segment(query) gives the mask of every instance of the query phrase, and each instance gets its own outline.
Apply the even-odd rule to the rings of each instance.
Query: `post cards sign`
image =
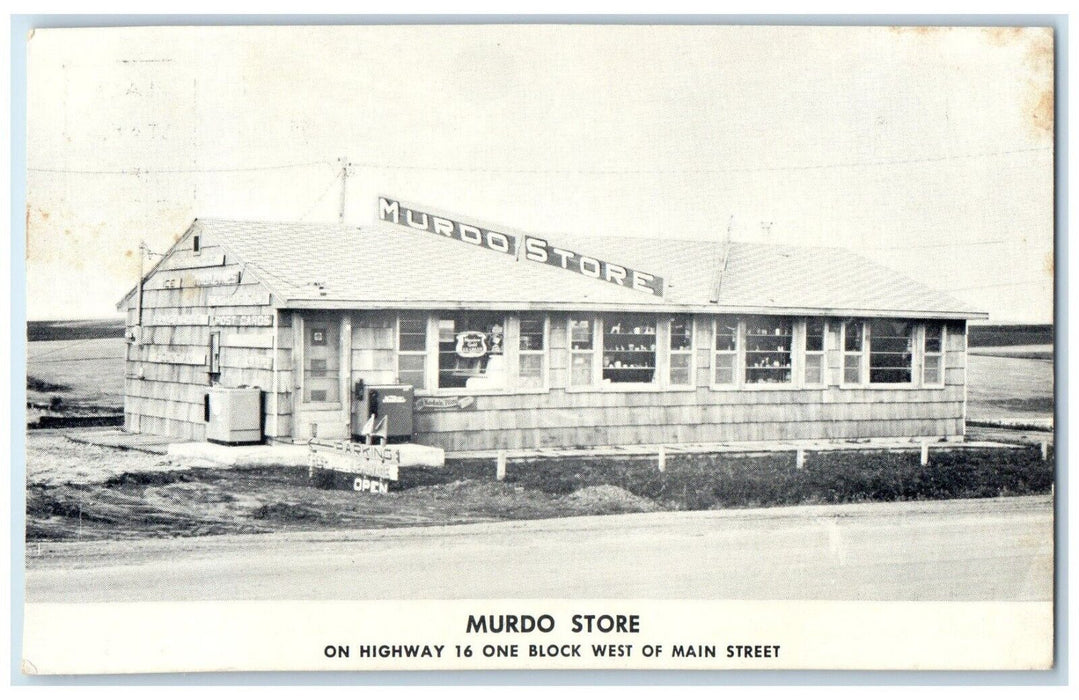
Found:
[[[663,279],[656,275],[557,246],[540,237],[505,233],[406,206],[392,198],[380,197],[378,203],[378,219],[418,230],[425,231],[451,239],[515,257],[528,262],[549,265],[609,283],[657,296],[663,297]]]

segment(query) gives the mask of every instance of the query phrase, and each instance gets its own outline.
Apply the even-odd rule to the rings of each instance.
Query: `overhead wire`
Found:
[[[333,165],[333,161],[323,160],[241,167],[180,168],[142,168],[138,167],[118,169],[80,169],[28,167],[29,172],[68,174],[107,175],[138,175],[180,174],[225,173],[236,173],[278,170],[308,167],[316,165]]]
[[[370,160],[349,162],[349,167],[360,167],[372,169],[468,173],[575,175],[672,175],[821,170],[828,169],[916,164],[987,158],[1025,153],[1051,152],[1053,147],[1026,148],[923,157],[842,161],[830,163],[744,167],[714,167],[659,169],[632,169],[610,168],[583,169],[519,168],[501,168],[387,163]],[[158,168],[82,169],[29,167],[28,172],[99,175],[138,175],[254,172],[306,167],[317,165],[336,166],[337,162],[329,160],[310,161],[243,167],[198,168]]]
[[[333,187],[342,177],[342,172],[338,171],[330,181],[324,190],[299,218],[298,220],[302,221],[313,212],[316,207],[322,202]]]

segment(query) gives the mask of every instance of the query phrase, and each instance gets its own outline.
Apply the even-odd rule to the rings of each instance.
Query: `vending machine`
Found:
[[[355,439],[364,439],[363,430],[370,417],[374,414],[376,424],[385,417],[388,441],[405,442],[411,440],[413,432],[414,387],[407,385],[370,385],[359,381],[353,391],[352,432]]]

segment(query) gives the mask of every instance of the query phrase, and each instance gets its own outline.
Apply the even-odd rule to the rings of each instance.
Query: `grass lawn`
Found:
[[[79,340],[31,341],[27,346],[28,401],[47,404],[53,396],[59,396],[67,405],[91,405],[119,409],[123,407],[125,340],[121,338],[88,338]]]

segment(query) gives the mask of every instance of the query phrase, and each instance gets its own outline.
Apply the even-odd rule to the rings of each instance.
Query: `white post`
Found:
[[[499,450],[497,456],[496,476],[497,480],[501,481],[505,479],[507,462],[507,453],[503,450]]]
[[[1045,440],[1041,440],[1041,455],[1042,461],[1048,461],[1048,442]]]
[[[798,448],[796,452],[796,468],[800,470],[804,468],[805,464],[805,450],[802,448]]]
[[[927,441],[922,441],[921,445],[920,464],[923,466],[927,466],[929,459],[929,447]]]
[[[664,472],[666,465],[666,450],[665,445],[660,445],[658,453],[658,468],[660,472]]]

